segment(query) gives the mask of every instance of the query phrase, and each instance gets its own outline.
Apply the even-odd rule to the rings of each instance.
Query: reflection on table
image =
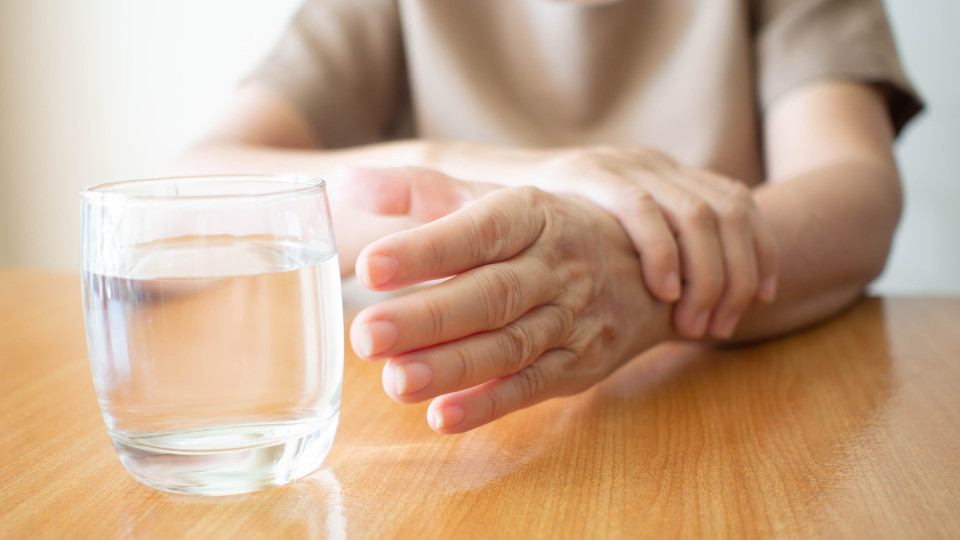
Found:
[[[0,536],[329,538],[526,537],[554,538],[681,537],[955,537],[960,535],[960,340],[960,299],[868,298],[835,319],[794,335],[748,347],[717,350],[673,343],[652,350],[585,394],[551,401],[461,436],[440,436],[426,427],[426,404],[403,406],[390,401],[380,388],[380,366],[347,355],[340,431],[323,468],[301,482],[253,494],[216,498],[179,496],[149,490],[129,477],[114,456],[99,413],[87,363],[77,277],[0,270],[0,395],[2,415],[0,478]],[[348,298],[348,315],[359,307],[355,298]]]

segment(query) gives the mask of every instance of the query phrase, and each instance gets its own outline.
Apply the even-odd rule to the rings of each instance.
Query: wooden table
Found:
[[[152,490],[132,480],[115,457],[100,416],[88,366],[77,276],[1,270],[0,289],[0,537],[291,538],[477,538],[776,537],[915,538],[960,537],[960,298],[934,299],[903,298],[867,299],[833,321],[782,339],[746,348],[713,351],[690,346],[665,346],[646,355],[587,393],[546,403],[465,435],[441,437],[425,424],[425,405],[403,406],[390,401],[380,389],[379,366],[347,356],[340,432],[323,468],[304,480],[279,488],[242,496],[208,497],[173,495]]]

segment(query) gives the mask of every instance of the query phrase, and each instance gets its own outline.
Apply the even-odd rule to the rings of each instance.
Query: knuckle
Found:
[[[441,269],[445,268],[445,262],[446,250],[441,242],[434,238],[428,238],[426,242],[423,245],[424,254],[432,267],[434,273],[441,273]]]
[[[511,321],[521,312],[523,305],[523,292],[519,277],[512,271],[492,264],[480,274],[481,280],[480,293],[482,313],[486,316],[486,323],[489,328],[499,327]]]
[[[539,189],[531,186],[509,188],[509,196],[523,202],[525,207],[532,211],[520,213],[514,212],[510,208],[488,205],[479,209],[470,215],[466,239],[473,248],[474,260],[486,263],[504,260],[511,255],[511,234],[523,236],[527,232],[540,228],[541,224],[538,220],[542,215],[546,193]]]
[[[533,186],[520,186],[511,189],[515,195],[523,200],[533,204],[539,203],[542,199],[544,192],[540,189]]]
[[[659,206],[653,195],[646,190],[639,187],[631,187],[622,194],[617,203],[622,211],[631,215],[645,215],[659,210]]]
[[[488,209],[479,215],[474,215],[470,223],[470,228],[471,244],[474,250],[474,260],[487,262],[499,258],[505,250],[505,239],[507,228],[504,218],[498,211]]]
[[[753,207],[753,200],[747,187],[739,184],[737,187],[732,188],[732,192],[725,199],[719,212],[721,219],[727,222],[738,225],[746,225]]]
[[[753,204],[752,190],[746,185],[737,181],[729,181],[729,197],[739,202],[740,203],[748,206]]]
[[[443,336],[446,325],[446,318],[445,311],[440,304],[433,300],[428,299],[424,301],[424,308],[427,312],[427,316],[429,339],[432,343],[437,343],[441,341]]]
[[[681,205],[679,212],[682,219],[688,223],[699,228],[714,228],[716,225],[716,216],[712,208],[705,202],[697,198],[689,197]]]
[[[470,386],[474,382],[475,368],[473,359],[470,355],[460,348],[454,348],[452,352],[454,364],[459,367],[456,379],[456,384],[457,388],[464,388]]]
[[[547,377],[545,371],[535,366],[531,366],[515,374],[515,382],[519,396],[519,403],[521,407],[525,406],[535,399],[539,395],[543,392],[547,385]]]
[[[719,213],[719,217],[722,222],[739,228],[747,225],[749,218],[749,208],[743,205],[728,202],[723,205]]]
[[[568,341],[576,325],[577,316],[574,310],[569,307],[556,304],[552,304],[542,309],[548,309],[548,315],[546,332],[548,343],[553,344]]]
[[[482,218],[474,214],[470,214],[468,219],[465,224],[466,228],[464,232],[465,242],[469,249],[470,261],[480,261],[484,252],[483,239],[485,234],[490,234],[486,229],[490,225],[484,225]]]
[[[514,373],[519,371],[528,365],[536,349],[535,338],[532,332],[520,324],[513,323],[503,328],[501,334],[503,343],[501,345],[505,353],[506,361],[504,368],[508,373]]]
[[[489,405],[489,420],[494,420],[501,417],[508,412],[504,407],[505,405],[504,400],[496,385],[486,385],[482,387],[484,396]]]
[[[558,327],[558,332],[560,337],[570,335],[575,327],[577,316],[575,312],[571,309],[563,307],[558,307],[560,325]]]

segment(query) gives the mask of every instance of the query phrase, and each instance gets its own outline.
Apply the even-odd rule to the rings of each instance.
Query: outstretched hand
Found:
[[[364,248],[357,261],[357,277],[371,290],[391,290],[442,278],[450,279],[364,309],[353,321],[350,336],[355,352],[367,360],[387,360],[383,373],[384,390],[394,399],[405,404],[435,398],[428,410],[428,423],[443,434],[464,432],[546,399],[578,392],[589,387],[650,346],[672,337],[669,305],[652,299],[641,278],[640,262],[625,231],[611,215],[593,203],[577,196],[552,194],[531,187],[505,188],[487,184],[461,182],[431,170],[411,168],[355,171],[351,177],[353,201],[366,210],[382,214],[407,215],[428,223],[381,239]]]

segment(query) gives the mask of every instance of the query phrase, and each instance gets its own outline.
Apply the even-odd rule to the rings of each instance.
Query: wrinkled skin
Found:
[[[710,171],[682,165],[665,154],[649,148],[599,145],[555,151],[537,167],[536,185],[552,192],[568,192],[584,196],[610,212],[626,231],[641,259],[643,278],[654,296],[663,301],[677,301],[673,318],[675,328],[686,338],[698,338],[708,335],[722,340],[732,336],[742,315],[753,301],[772,303],[776,295],[779,255],[772,231],[762,216],[747,185]]]
[[[448,434],[466,431],[543,400],[585,390],[652,345],[673,337],[670,305],[654,300],[642,281],[640,262],[628,237],[616,219],[595,204],[578,196],[551,194],[532,187],[506,188],[476,184],[463,184],[438,173],[402,170],[376,185],[356,186],[359,204],[380,213],[418,215],[428,224],[388,236],[369,245],[358,258],[357,274],[365,286],[377,290],[391,290],[441,278],[454,277],[367,308],[355,318],[350,339],[361,358],[387,361],[383,378],[386,393],[404,404],[434,398],[427,415],[432,428]]]

